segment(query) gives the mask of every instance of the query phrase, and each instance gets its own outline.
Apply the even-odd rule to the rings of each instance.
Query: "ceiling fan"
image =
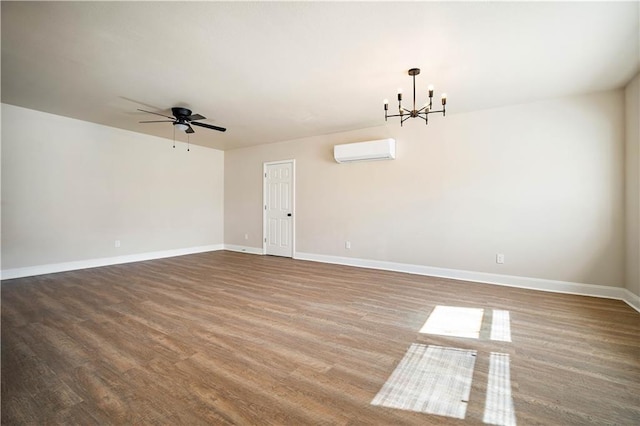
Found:
[[[191,125],[202,127],[223,132],[225,132],[227,128],[224,128],[208,124],[198,122],[195,120],[202,120],[207,118],[199,114],[192,114],[192,110],[181,107],[173,107],[171,110],[174,116],[172,117],[155,112],[138,109],[138,111],[157,115],[170,119],[168,120],[162,120],[140,121],[140,123],[172,122],[176,129],[184,131],[187,133],[195,133]]]

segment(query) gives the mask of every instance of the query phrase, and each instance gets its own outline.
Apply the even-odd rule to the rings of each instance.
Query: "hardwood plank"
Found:
[[[1,288],[2,318],[2,424],[394,424],[482,424],[491,353],[509,354],[511,386],[517,424],[640,424],[640,315],[621,301],[540,292],[430,277],[223,251],[4,281]],[[476,350],[477,358],[465,420],[370,405],[412,343]],[[478,339],[418,333],[437,305],[485,309]],[[511,342],[490,340],[493,309],[506,310],[510,315]]]

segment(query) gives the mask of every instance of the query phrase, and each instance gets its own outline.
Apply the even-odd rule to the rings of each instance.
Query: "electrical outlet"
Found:
[[[345,249],[350,249],[351,247],[351,243],[350,241],[346,241],[345,244]]]
[[[115,240],[115,248],[119,248],[121,245],[121,244],[120,240]]]
[[[244,239],[247,240],[249,239],[249,234],[247,233],[244,234]]]
[[[496,263],[499,264],[504,264],[505,262],[505,258],[504,254],[499,253],[497,254],[496,255]]]

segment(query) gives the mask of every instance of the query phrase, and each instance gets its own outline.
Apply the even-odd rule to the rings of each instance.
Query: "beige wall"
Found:
[[[2,270],[14,268],[218,244],[225,244],[262,248],[262,162],[296,158],[297,165],[296,252],[615,286],[625,286],[638,295],[638,163],[638,76],[624,91],[615,91],[434,118],[427,127],[413,119],[402,128],[394,121],[379,127],[223,152],[195,146],[188,154],[183,144],[172,150],[170,141],[2,104]],[[338,165],[332,158],[332,145],[387,137],[397,139],[398,160]],[[505,253],[505,265],[495,264],[495,253]],[[350,240],[352,249],[345,249],[344,241]],[[115,239],[121,240],[121,248],[114,248]]]
[[[2,111],[2,270],[8,269],[211,245],[223,243],[223,201],[224,155],[222,151],[191,146],[191,153],[180,143],[174,150],[168,140],[130,132],[3,104]],[[121,248],[115,248],[115,240],[121,240]]]
[[[626,202],[626,288],[633,293],[640,296],[640,147],[640,73],[627,86],[625,92],[626,131],[625,138]]]
[[[624,286],[624,92],[614,91],[461,114],[432,118],[428,127],[413,119],[402,128],[396,120],[385,126],[235,150],[225,151],[225,244],[262,248],[262,162],[296,158],[296,252],[375,260],[611,286]],[[338,165],[332,158],[332,145],[394,136],[397,141],[397,160]],[[505,265],[496,265],[495,253],[505,253]],[[345,240],[351,241],[351,250],[345,249]],[[455,101],[451,99],[450,111],[455,111]]]

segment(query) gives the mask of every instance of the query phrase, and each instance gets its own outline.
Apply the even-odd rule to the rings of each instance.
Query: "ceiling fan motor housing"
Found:
[[[179,107],[172,107],[172,112],[174,116],[179,121],[181,120],[185,120],[183,119],[192,115],[192,111],[190,109]]]

